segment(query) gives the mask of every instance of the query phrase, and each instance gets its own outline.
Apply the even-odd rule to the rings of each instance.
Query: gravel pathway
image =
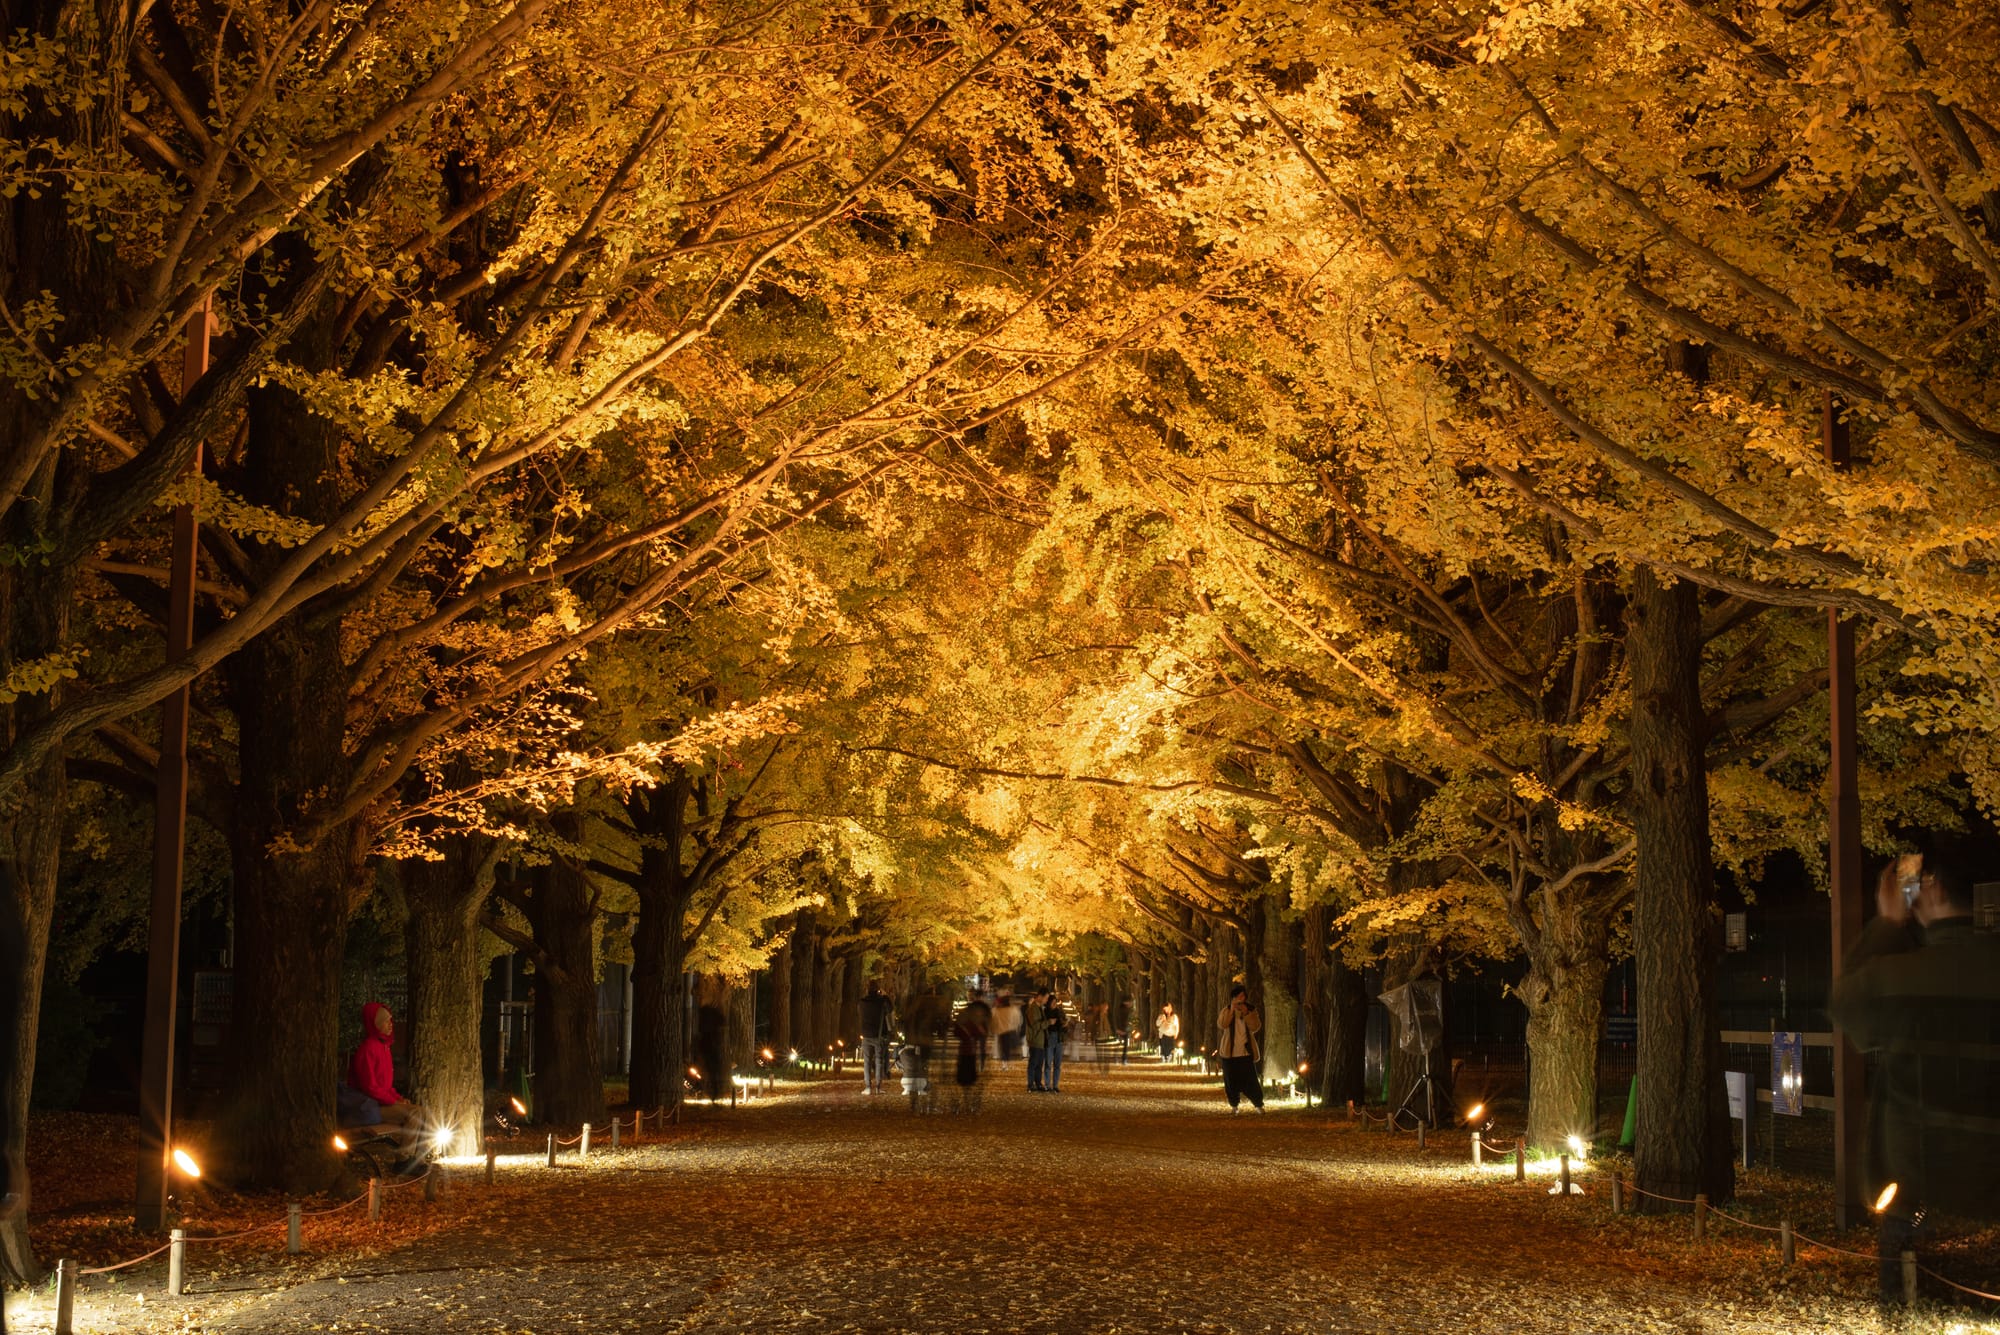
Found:
[[[1101,1074],[1066,1069],[1062,1095],[1020,1092],[1021,1073],[993,1076],[982,1115],[913,1117],[900,1098],[865,1098],[853,1076],[735,1110],[701,1111],[685,1136],[549,1170],[524,1158],[489,1189],[468,1169],[432,1231],[287,1272],[222,1276],[178,1304],[97,1302],[79,1314],[78,1331],[659,1332],[663,1331],[1162,1332],[1716,1332],[1846,1332],[1888,1329],[1827,1266],[1782,1272],[1753,1248],[1671,1246],[1607,1216],[1598,1195],[1562,1201],[1490,1167],[1482,1181],[1464,1160],[1462,1135],[1419,1156],[1411,1138],[1370,1135],[1292,1107],[1231,1118],[1213,1084],[1150,1064]]]

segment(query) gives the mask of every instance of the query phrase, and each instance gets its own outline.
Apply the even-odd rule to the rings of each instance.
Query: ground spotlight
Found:
[[[182,1148],[175,1148],[172,1152],[172,1161],[179,1171],[189,1178],[198,1179],[203,1175],[201,1167],[188,1151]]]

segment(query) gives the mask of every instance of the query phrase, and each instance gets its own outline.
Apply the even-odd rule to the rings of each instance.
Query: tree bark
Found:
[[[306,1192],[324,1188],[340,1170],[329,1143],[334,1127],[333,1082],[344,1068],[338,1048],[340,973],[350,912],[362,897],[370,826],[359,819],[334,828],[303,848],[294,839],[329,793],[342,792],[347,776],[344,737],[349,681],[338,624],[315,625],[295,613],[234,656],[224,669],[235,713],[256,723],[240,730],[231,840],[235,942],[232,1003],[235,1062],[222,1122],[230,1174],[250,1186]]]
[[[1518,991],[1529,1015],[1526,1034],[1531,1066],[1527,1134],[1531,1146],[1552,1151],[1560,1150],[1572,1134],[1588,1142],[1595,1135],[1597,1116],[1596,1058],[1602,1023],[1602,995],[1608,964],[1604,941],[1593,950],[1586,947],[1561,958],[1534,960]]]
[[[400,868],[406,905],[405,952],[408,973],[411,1097],[429,1112],[435,1123],[454,1132],[448,1154],[477,1154],[485,1119],[485,1086],[480,1045],[484,974],[488,956],[478,919],[492,883],[494,840],[483,836],[458,836],[445,840],[440,860],[409,860]]]
[[[630,1092],[631,1103],[640,1108],[673,1108],[681,1103],[686,1066],[684,933],[687,897],[669,885],[640,890],[640,908],[633,927],[633,1045]],[[642,879],[651,883],[646,863],[665,854],[648,848],[642,855]]]
[[[38,1281],[42,1272],[31,1248],[27,1228],[30,1188],[26,1173],[25,1144],[43,978],[55,899],[66,788],[61,755],[43,768],[33,792],[9,803],[0,843],[0,963],[11,963],[0,975],[0,1098],[5,1100],[0,1112],[0,1174],[19,1198],[19,1209],[0,1221],[0,1288]]]
[[[1326,904],[1315,904],[1304,913],[1300,922],[1299,1025],[1299,1056],[1309,1064],[1303,1085],[1316,1093],[1323,1092],[1327,1071],[1326,1065],[1328,1012],[1330,1002],[1328,958],[1333,909]]]
[[[1717,1203],[1733,1197],[1734,1172],[1715,983],[1717,946],[1700,676],[1702,649],[1698,592],[1690,583],[1662,579],[1643,566],[1636,574],[1626,624],[1633,697],[1630,764],[1633,822],[1636,845],[1633,916],[1638,1034],[1635,1178],[1641,1191],[1685,1199],[1701,1193]],[[1640,1196],[1641,1209],[1669,1209],[1663,1202]]]
[[[771,998],[769,1020],[770,1045],[777,1059],[782,1061],[794,1046],[792,1026],[792,967],[790,937],[788,932],[783,943],[772,952],[767,969],[771,985]]]
[[[863,991],[863,969],[862,954],[859,946],[852,946],[841,957],[840,986],[835,1039],[844,1043],[846,1054],[851,1057],[856,1056],[860,1030],[860,1004]]]
[[[593,936],[597,897],[581,865],[567,852],[555,855],[547,866],[536,868],[531,924],[541,956],[534,974],[534,1027],[536,1068],[533,1083],[536,1117],[546,1123],[571,1124],[602,1120],[605,1112],[597,1007],[597,985]],[[558,836],[573,845],[582,843],[582,820],[572,812],[558,812],[553,821]]]
[[[0,1222],[0,1287],[35,1282],[42,1276],[26,1232],[30,1193],[25,1164],[26,1127],[33,1080],[42,983],[57,893],[67,789],[63,754],[57,752],[24,789],[0,795],[0,932],[18,965],[0,973],[0,1152],[20,1208]],[[73,580],[62,570],[10,563],[0,567],[0,626],[6,637],[0,648],[0,679],[16,665],[59,651],[68,640]],[[25,694],[0,709],[0,726],[7,742],[62,702],[60,683],[41,695]],[[13,529],[9,538],[31,543],[37,534]],[[53,486],[53,465],[43,481]]]
[[[731,980],[729,987],[729,1006],[728,1049],[734,1070],[753,1073],[757,1064],[754,1019],[755,979]]]
[[[1327,963],[1326,1038],[1324,1056],[1324,1081],[1319,1088],[1329,1107],[1351,1099],[1359,1103],[1366,1102],[1366,1050],[1369,1001],[1361,972],[1349,966],[1337,947],[1330,952]]]
[[[1266,1081],[1286,1082],[1294,1075],[1298,1061],[1297,1036],[1300,920],[1285,911],[1276,894],[1268,892],[1258,900],[1254,910],[1264,923],[1261,935],[1261,969],[1263,989],[1263,1073]]]

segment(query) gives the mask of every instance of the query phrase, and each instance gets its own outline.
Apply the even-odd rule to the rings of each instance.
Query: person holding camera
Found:
[[[1259,1068],[1261,1053],[1258,1037],[1262,1027],[1261,1016],[1250,1002],[1246,986],[1239,983],[1232,985],[1229,1003],[1218,1016],[1218,1053],[1222,1064],[1225,1094],[1233,1114],[1240,1112],[1240,1100],[1247,1096],[1259,1112],[1263,1111],[1262,1083]]]
[[[1886,867],[1876,887],[1877,914],[1847,956],[1828,1005],[1834,1022],[1856,1046],[1876,1058],[1871,1086],[1866,1180],[1869,1201],[1879,1201],[1881,1282],[1885,1296],[1900,1293],[1900,1258],[1927,1210],[1992,1218],[2000,1187],[2000,1063],[1993,1055],[2000,1044],[2000,936],[1974,931],[1971,888],[1953,869],[1928,867],[1913,853]]]

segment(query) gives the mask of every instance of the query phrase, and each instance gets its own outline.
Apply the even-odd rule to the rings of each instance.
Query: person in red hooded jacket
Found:
[[[363,1036],[350,1061],[347,1084],[379,1105],[384,1131],[395,1136],[407,1146],[415,1146],[425,1121],[423,1109],[401,1095],[393,1085],[394,1070],[391,1043],[394,1033],[393,1016],[388,1007],[378,1002],[370,1002],[363,1007]]]

